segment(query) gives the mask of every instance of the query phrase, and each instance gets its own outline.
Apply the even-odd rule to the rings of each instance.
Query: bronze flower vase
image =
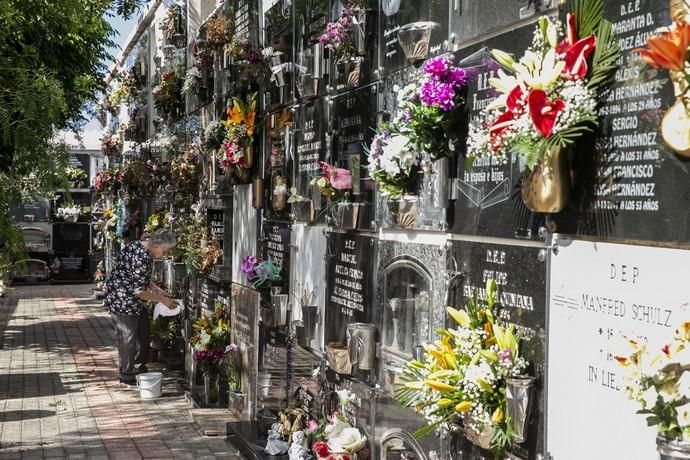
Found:
[[[530,172],[526,172],[522,182],[521,193],[522,198],[527,208],[534,212],[545,213],[559,213],[568,205],[571,187],[571,177],[568,162],[567,150],[555,146],[541,159]]]
[[[245,162],[244,167],[247,169],[251,169],[254,163],[254,151],[253,144],[249,144],[244,150],[244,156]]]
[[[668,110],[664,116],[661,125],[661,131],[662,137],[666,145],[679,155],[685,157],[690,157],[690,98],[688,94],[689,85],[682,72],[671,71],[670,75],[674,85],[674,93],[676,97],[676,101]]]
[[[658,434],[656,442],[660,460],[690,460],[690,441],[685,441],[678,439],[672,439],[667,437],[662,434]]]

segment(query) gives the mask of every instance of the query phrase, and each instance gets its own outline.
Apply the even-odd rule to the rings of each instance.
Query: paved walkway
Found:
[[[167,372],[163,388],[163,397],[155,401],[139,401],[137,390],[118,383],[116,370],[117,352],[114,346],[114,335],[109,316],[103,309],[100,301],[93,300],[91,284],[74,286],[34,286],[18,287],[0,302],[0,459],[29,459],[52,458],[83,459],[240,459],[235,450],[222,438],[203,437],[193,419],[177,377]]]

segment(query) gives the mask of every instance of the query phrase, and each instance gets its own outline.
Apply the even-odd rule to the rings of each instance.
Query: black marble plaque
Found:
[[[90,249],[91,229],[89,223],[53,223],[53,245],[52,249],[57,253],[75,252],[84,253],[88,253]]]
[[[673,88],[667,71],[657,70],[646,65],[632,49],[644,46],[646,37],[659,27],[670,24],[668,3],[646,0],[631,2],[614,0],[605,2],[605,15],[612,23],[622,49],[622,55],[613,85],[602,97],[603,103],[600,109],[600,129],[596,140],[577,144],[574,163],[579,177],[569,209],[557,218],[557,232],[624,239],[678,242],[690,242],[690,216],[686,205],[690,197],[690,163],[672,152],[663,142],[659,126],[666,111],[674,103]]]
[[[262,257],[266,260],[272,261],[281,271],[281,279],[280,283],[273,283],[287,288],[289,283],[290,263],[289,265],[290,253],[291,227],[289,223],[264,221],[262,229],[263,236],[262,243]]]
[[[74,184],[79,186],[77,188],[87,188],[90,183],[90,154],[83,154],[71,153],[69,159],[69,166],[72,168],[76,168],[80,169],[86,173],[87,177],[81,184]]]
[[[321,169],[318,164],[319,161],[329,161],[329,155],[327,141],[328,113],[326,99],[319,99],[296,107],[295,120],[296,132],[294,146],[295,152],[294,156],[295,186],[298,194],[313,200],[316,209],[321,209],[323,200],[317,188],[310,186],[310,182],[312,178],[321,174]]]
[[[458,174],[454,192],[457,197],[455,201],[455,216],[450,232],[510,238],[536,238],[543,219],[528,210],[524,205],[520,196],[519,185],[522,175],[517,156],[512,155],[506,164],[498,164],[492,159],[483,158],[477,159],[472,167],[468,168],[464,161],[458,161]],[[496,48],[520,57],[531,42],[535,24],[530,24],[505,34],[497,36],[485,42],[456,52],[456,60],[462,66],[466,68],[472,77],[469,85],[466,108],[467,126],[475,121],[481,116],[482,110],[496,98],[497,94],[489,84],[489,78],[493,77],[498,69],[497,64],[490,58],[489,51]]]
[[[37,197],[33,200],[19,203],[13,203],[11,207],[11,213],[17,222],[45,222],[49,220],[51,214],[50,213],[51,205],[50,201],[44,198]]]
[[[481,299],[485,294],[486,281],[492,277],[498,286],[501,308],[498,315],[502,321],[515,326],[522,339],[521,352],[530,364],[529,373],[537,378],[536,386],[539,396],[539,403],[530,420],[528,437],[527,441],[514,450],[522,458],[536,458],[536,453],[543,453],[544,431],[544,402],[543,391],[546,361],[546,265],[544,259],[543,248],[460,241],[452,241],[453,255],[461,274],[460,283],[451,283],[449,289],[451,304],[456,308],[463,308],[475,291]]]
[[[345,342],[346,336],[346,324],[360,322],[368,323],[372,321],[372,308],[374,296],[373,288],[375,243],[375,239],[371,237],[347,233],[332,233],[328,236],[327,251],[327,280],[325,326],[325,343],[336,341]]]
[[[350,170],[353,178],[352,201],[360,203],[358,221],[358,228],[369,229],[373,227],[375,216],[374,212],[375,204],[375,184],[368,178],[367,157],[364,148],[369,146],[374,134],[373,128],[376,122],[378,85],[373,85],[345,93],[334,98],[330,118],[333,143],[332,149],[334,160],[339,166]]]
[[[379,35],[381,67],[386,74],[410,65],[402,46],[406,45],[410,49],[417,49],[417,58],[424,59],[444,52],[444,42],[448,37],[449,7],[450,0],[381,0],[381,31]],[[423,34],[416,35],[407,31],[411,29],[422,27],[423,23],[433,23],[427,46],[422,46],[425,41]],[[428,49],[428,53],[424,54],[424,51]]]
[[[450,27],[451,46],[461,47],[468,42],[507,28],[514,24],[534,16],[544,14],[543,5],[554,9],[557,2],[537,2],[529,0],[484,0],[480,1],[470,0],[455,0],[451,2]]]
[[[218,242],[222,250],[224,246],[224,236],[225,232],[224,219],[224,210],[220,209],[208,209],[207,214],[207,227],[209,234],[215,238]]]
[[[85,281],[91,279],[90,266],[90,257],[88,253],[78,252],[70,252],[56,251],[52,259],[51,267],[53,275],[53,279],[57,281]]]
[[[200,303],[202,308],[212,311],[214,311],[217,298],[227,296],[227,289],[222,288],[221,285],[208,278],[206,278],[201,281],[200,290]]]

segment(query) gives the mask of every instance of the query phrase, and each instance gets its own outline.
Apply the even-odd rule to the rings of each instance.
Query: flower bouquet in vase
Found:
[[[624,391],[635,401],[641,406],[637,413],[646,416],[648,426],[655,426],[657,431],[657,448],[661,460],[682,460],[690,459],[690,322],[683,322],[676,331],[674,339],[655,352],[649,349],[646,343],[641,340],[628,339],[633,352],[628,356],[616,356],[615,359],[628,370]]]
[[[598,97],[602,89],[610,80],[616,68],[620,52],[618,41],[613,35],[611,23],[603,18],[603,0],[573,0],[574,11],[568,14],[565,29],[559,22],[543,16],[537,24],[532,45],[518,61],[501,50],[492,50],[493,58],[504,68],[489,82],[501,95],[484,110],[478,122],[471,125],[468,140],[468,158],[470,163],[475,159],[484,157],[499,162],[506,162],[511,154],[517,155],[525,170],[521,192],[525,205],[534,212],[555,213],[562,211],[568,203],[571,186],[567,149],[572,146],[584,135],[594,130],[600,121],[597,112]]]
[[[457,327],[439,330],[440,339],[424,346],[426,352],[422,360],[413,360],[406,364],[401,379],[402,383],[396,388],[395,399],[404,406],[413,407],[425,417],[430,424],[414,434],[421,437],[460,419],[466,438],[483,449],[490,449],[497,458],[501,458],[512,444],[521,440],[516,435],[505,390],[509,379],[523,376],[528,363],[520,356],[520,341],[512,326],[505,327],[498,324],[498,294],[494,280],[489,278],[486,286],[485,295],[480,299],[476,291],[464,310],[458,310],[448,307],[448,314],[457,323]],[[519,422],[524,425],[528,419],[526,413]]]
[[[254,139],[257,108],[257,93],[253,93],[246,102],[238,98],[233,98],[232,103],[227,112],[227,119],[221,122],[226,127],[226,135],[219,153],[219,158],[222,169],[228,174],[233,174],[243,182],[247,182],[249,178],[249,171],[252,167],[254,162]]]
[[[280,272],[281,268],[276,266],[272,261],[254,256],[246,256],[242,259],[241,270],[245,275],[251,287],[260,293],[262,306],[270,309],[272,304],[271,299],[271,290],[273,283],[281,280]]]
[[[330,218],[334,226],[342,229],[344,216],[347,208],[352,209],[352,203],[348,202],[349,191],[352,187],[352,176],[349,170],[343,168],[339,168],[321,161],[319,163],[323,175],[315,177],[311,180],[310,185],[318,187],[321,194],[328,201]]]
[[[77,223],[78,219],[82,212],[81,207],[72,203],[67,203],[57,209],[57,217],[69,223]]]

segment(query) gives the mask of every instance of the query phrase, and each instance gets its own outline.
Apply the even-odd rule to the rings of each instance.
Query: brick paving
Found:
[[[223,438],[204,437],[194,420],[180,384],[181,373],[165,372],[162,397],[154,401],[140,401],[137,390],[117,382],[115,338],[109,315],[103,309],[101,302],[93,299],[91,285],[70,286],[30,286],[18,287],[0,302],[0,459],[175,459],[242,459]]]

